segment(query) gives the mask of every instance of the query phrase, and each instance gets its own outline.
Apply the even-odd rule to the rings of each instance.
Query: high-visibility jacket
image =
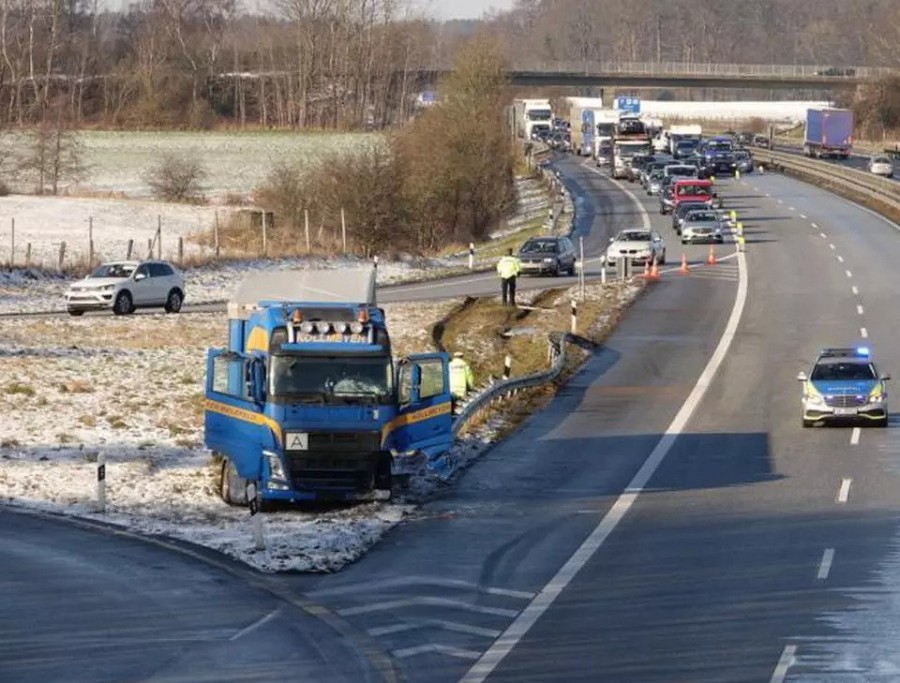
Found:
[[[450,387],[450,391],[453,396],[457,398],[464,398],[468,392],[474,388],[474,374],[469,364],[463,358],[453,358],[449,364]]]
[[[521,270],[521,264],[518,258],[514,256],[503,256],[498,263],[497,268],[497,272],[502,279],[506,279],[518,276]]]

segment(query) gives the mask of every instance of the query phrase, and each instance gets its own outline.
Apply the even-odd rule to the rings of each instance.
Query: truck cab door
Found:
[[[449,381],[449,355],[444,353],[414,355],[402,360],[397,371],[399,411],[396,427],[391,434],[392,447],[398,451],[418,450],[424,452],[430,460],[448,450],[452,443],[452,404]]]

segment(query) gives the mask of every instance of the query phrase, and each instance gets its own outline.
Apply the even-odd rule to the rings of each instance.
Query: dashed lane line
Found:
[[[836,502],[838,504],[846,504],[849,498],[849,494],[852,482],[852,478],[843,478],[837,495]]]
[[[854,295],[857,296],[859,295],[859,291],[858,287],[854,285],[854,286],[851,287],[851,290]]]
[[[860,331],[860,336],[863,338],[868,338],[868,333],[867,328],[861,326]]]
[[[864,307],[861,305],[857,305],[857,307],[856,307],[858,315],[862,316],[863,314],[864,316]]]
[[[852,278],[852,273],[850,270],[847,270],[845,271],[847,278]]]
[[[820,562],[817,573],[816,578],[823,581],[828,578],[833,563],[835,552],[835,548],[828,548],[823,551],[823,555]]]
[[[797,645],[786,645],[770,679],[770,683],[784,683],[789,669],[794,664]]]
[[[850,441],[850,445],[858,445],[860,440],[861,435],[861,431],[860,427],[854,427],[851,432]]]
[[[842,263],[844,262],[844,258],[842,256],[838,255],[836,257],[838,261],[838,262]]]

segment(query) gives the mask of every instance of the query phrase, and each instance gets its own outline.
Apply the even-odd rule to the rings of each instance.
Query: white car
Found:
[[[868,169],[871,173],[888,178],[892,178],[894,173],[893,161],[887,156],[881,155],[871,156],[868,162]]]
[[[619,259],[628,259],[634,264],[651,262],[655,259],[658,266],[666,263],[666,251],[665,242],[657,232],[644,229],[629,229],[621,231],[611,240],[606,253],[606,264],[613,267]]]
[[[89,310],[111,310],[117,315],[131,314],[136,308],[161,307],[168,313],[179,313],[184,300],[185,288],[183,276],[170,264],[164,261],[123,261],[103,264],[89,276],[72,284],[65,295],[67,311],[70,315],[78,316]]]

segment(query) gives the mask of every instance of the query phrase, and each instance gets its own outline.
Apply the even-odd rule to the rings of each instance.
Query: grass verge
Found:
[[[451,352],[461,351],[474,370],[476,386],[486,386],[492,379],[502,378],[505,358],[508,354],[512,358],[511,377],[523,376],[548,368],[548,341],[549,333],[570,330],[570,301],[577,296],[577,288],[545,290],[528,303],[529,309],[513,309],[502,306],[495,297],[474,299],[455,310],[435,332],[435,342]],[[644,282],[637,279],[631,282],[587,286],[585,301],[579,301],[579,335],[598,345],[605,341],[625,311],[643,290]],[[591,353],[570,344],[567,350],[567,365],[561,377],[554,384],[526,390],[497,407],[486,408],[479,417],[471,422],[468,432],[490,422],[496,424],[496,419],[502,412],[502,420],[494,437],[499,438],[514,430],[526,417],[542,407],[571,376],[580,369]]]

